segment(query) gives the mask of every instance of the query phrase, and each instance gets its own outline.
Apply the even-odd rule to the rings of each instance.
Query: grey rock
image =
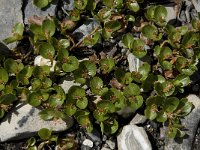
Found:
[[[60,119],[52,121],[46,121],[42,120],[38,114],[41,111],[37,108],[35,108],[28,104],[18,104],[12,111],[8,113],[5,117],[0,123],[0,142],[23,139],[28,137],[35,136],[40,129],[43,128],[47,128],[53,131],[57,132],[64,131],[70,128],[73,124],[73,119],[69,117],[66,121],[64,121]]]
[[[43,18],[49,15],[52,16],[56,15],[55,14],[56,9],[56,5],[58,2],[58,0],[53,0],[53,2],[46,8],[41,9],[36,7],[33,3],[33,0],[23,0],[24,6],[25,4],[24,13],[24,23],[27,24],[28,24],[28,19],[34,15],[35,15],[39,16]]]
[[[102,143],[101,136],[99,132],[95,129],[90,133],[91,132],[86,132],[87,137],[90,139],[94,142]]]
[[[98,27],[100,26],[98,22],[96,20],[92,19],[88,19],[87,21],[73,32],[73,35],[77,41],[81,41],[84,37],[88,35]]]
[[[23,23],[22,10],[21,12],[22,4],[21,0],[0,0],[0,33],[0,41],[1,41],[6,38],[12,35],[11,33],[12,33],[13,26],[17,23]],[[12,49],[13,48],[16,46],[16,43],[12,44],[9,44],[8,47]]]
[[[184,125],[187,130],[186,133],[186,135],[189,135],[185,137],[187,138],[181,139],[177,138],[174,140],[166,138],[165,143],[165,150],[191,150],[192,148],[196,133],[200,119],[200,98],[193,94],[191,94],[187,97],[189,101],[193,103],[194,107],[194,108],[190,114],[185,117],[185,118],[181,120],[183,127]]]
[[[174,8],[174,4],[172,3],[170,4],[166,4],[164,5],[166,9],[168,14],[167,15],[166,22],[167,20],[167,22],[172,20],[175,19],[176,19],[176,12]]]
[[[122,131],[119,136],[118,134],[117,140],[118,150],[152,150],[152,148],[150,142],[146,133],[144,129],[144,128],[136,126],[137,125],[127,125],[123,127]]]
[[[74,0],[63,0],[63,9],[69,11],[73,10],[74,8]]]
[[[145,116],[137,113],[130,122],[130,125],[135,125],[144,123],[147,119]]]
[[[129,70],[130,72],[134,71],[138,71],[139,67],[140,65],[141,67],[142,61],[139,60],[141,59],[136,58],[131,52],[129,55],[128,53],[128,58]]]
[[[102,147],[101,150],[112,150],[110,148]]]

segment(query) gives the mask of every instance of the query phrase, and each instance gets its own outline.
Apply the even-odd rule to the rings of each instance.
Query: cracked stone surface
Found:
[[[22,10],[21,12],[22,5],[22,1],[20,0],[0,0],[0,41],[1,41],[9,36],[11,36],[13,26],[17,23],[19,22],[23,23]],[[17,45],[15,44],[8,44],[9,48],[13,48]]]
[[[8,113],[5,117],[0,123],[0,142],[23,139],[26,138],[36,135],[38,131],[42,128],[47,128],[53,131],[58,132],[64,131],[70,128],[73,124],[73,119],[69,117],[66,121],[61,120],[61,119],[49,121],[46,121],[42,120],[38,114],[41,111],[37,108],[35,108],[28,104],[18,104],[12,111]]]

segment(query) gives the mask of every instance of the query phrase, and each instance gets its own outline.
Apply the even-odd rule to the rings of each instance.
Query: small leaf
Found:
[[[157,117],[157,112],[153,109],[151,108],[153,107],[147,106],[144,112],[145,115],[148,119],[153,120]]]
[[[139,58],[140,58],[144,57],[147,53],[147,51],[145,49],[145,42],[143,40],[139,39],[135,40],[134,40],[132,44],[132,50],[131,50],[133,54],[134,55]]]
[[[97,95],[101,94],[99,92],[102,90],[103,86],[103,80],[102,82],[101,78],[97,77],[94,77],[90,82],[90,86],[92,93],[96,94]]]
[[[47,59],[53,59],[55,52],[55,51],[54,47],[50,44],[46,43],[42,43],[39,47],[39,51],[42,56]]]
[[[108,73],[112,70],[115,65],[115,63],[114,59],[110,58],[104,58],[106,59],[101,59],[99,62],[100,69],[103,71],[103,74]]]
[[[76,106],[81,109],[85,109],[87,107],[88,103],[88,99],[85,97],[82,98],[77,100],[76,102]]]
[[[69,56],[66,60],[66,61],[63,65],[62,63],[62,67],[63,71],[67,72],[71,72],[77,69],[78,69],[79,65],[78,59],[74,56]]]
[[[164,107],[163,109],[168,112],[171,113],[176,110],[179,104],[179,99],[175,97],[170,97],[168,98],[167,98],[165,102]]]
[[[138,12],[140,9],[140,7],[137,1],[133,1],[135,2],[131,2],[127,3],[128,9],[129,9],[134,12]]]
[[[3,68],[0,68],[0,84],[4,84],[8,82],[8,78],[9,78],[7,71]]]
[[[5,111],[2,109],[0,109],[0,119],[4,117]]]
[[[131,49],[133,41],[134,41],[133,35],[130,33],[126,33],[128,34],[124,34],[122,38],[122,41],[125,46],[130,49]]]
[[[47,140],[51,137],[51,133],[52,133],[49,129],[45,128],[43,128],[39,130],[38,133],[39,137],[43,140]]]
[[[163,111],[159,111],[161,112],[158,112],[158,114],[156,118],[157,121],[159,122],[163,122],[167,121],[167,113]]]
[[[176,136],[177,132],[177,128],[172,127],[171,126],[167,132],[168,137],[174,139]]]
[[[63,48],[68,48],[70,45],[70,41],[67,39],[60,39],[58,45]]]
[[[82,10],[84,10],[86,8],[88,1],[89,0],[74,0],[74,5],[77,9]]]
[[[53,20],[54,19],[45,19],[42,23],[42,30],[45,35],[47,34],[47,35],[51,37],[52,36],[54,35],[56,28],[55,24]]]
[[[123,92],[126,97],[128,97],[135,96],[140,94],[140,87],[137,85],[133,83],[130,83],[129,85],[125,87]]]
[[[159,6],[156,6],[154,14],[154,16],[157,22],[155,23],[158,23],[162,25],[164,23],[167,16],[167,11],[165,7],[161,5],[157,5]]]
[[[49,0],[33,0],[33,4],[39,8],[43,8],[47,6],[48,6],[49,2]]]
[[[158,31],[156,27],[152,25],[145,25],[142,29],[142,34],[146,37],[150,39],[155,40],[157,39]]]
[[[40,105],[42,101],[42,99],[41,95],[37,92],[34,92],[29,95],[27,100],[29,104],[36,107]]]
[[[175,78],[175,83],[174,81],[175,86],[185,87],[185,86],[189,85],[191,81],[190,80],[189,76],[180,74]]]
[[[66,105],[65,112],[67,115],[72,116],[76,113],[77,109],[76,106],[72,105]]]
[[[4,94],[6,95],[1,95],[0,98],[0,104],[9,105],[13,103],[13,102],[17,100],[17,97],[15,95],[11,94]]]

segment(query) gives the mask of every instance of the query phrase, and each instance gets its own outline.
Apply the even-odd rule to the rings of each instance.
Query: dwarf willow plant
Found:
[[[194,72],[198,70],[197,66],[200,56],[199,39],[200,23],[199,19],[193,20],[192,24],[193,28],[186,26],[175,27],[165,21],[167,14],[166,8],[161,5],[145,6],[142,0],[132,0],[128,1],[118,0],[105,0],[101,1],[87,0],[74,0],[74,9],[67,12],[69,15],[69,19],[59,20],[57,18],[48,16],[44,20],[36,16],[30,19],[28,39],[31,47],[26,54],[19,55],[17,50],[15,53],[18,57],[8,58],[5,56],[1,56],[0,81],[0,117],[2,118],[12,105],[14,101],[22,101],[28,103],[33,106],[43,108],[40,114],[41,118],[45,120],[60,118],[64,119],[69,116],[73,116],[81,126],[88,131],[92,131],[94,122],[100,125],[102,133],[115,134],[119,127],[117,112],[129,106],[134,112],[140,108],[144,108],[144,114],[149,119],[164,123],[168,126],[168,136],[172,138],[177,136],[182,137],[184,134],[180,119],[189,114],[192,108],[192,104],[185,98],[176,97],[184,92],[184,88],[190,84],[190,77]],[[131,72],[127,69],[128,65],[126,57],[118,50],[118,55],[111,57],[105,53],[98,53],[94,54],[87,59],[80,61],[76,53],[82,53],[83,49],[94,48],[102,42],[109,42],[114,39],[121,40],[125,49],[139,59],[144,60],[147,56],[151,58],[151,61],[143,61],[142,65],[137,69]],[[90,33],[77,42],[71,33],[86,19],[92,17],[100,24]],[[23,36],[24,28],[22,24],[16,24],[13,30],[13,35],[3,41],[7,44],[27,38],[27,36]],[[58,85],[58,80],[65,76],[69,76],[73,78],[75,82],[79,84],[71,87],[67,93]],[[37,54],[49,60],[52,65],[34,66],[33,61]],[[51,134],[46,130],[38,132],[42,139],[47,140],[51,139]],[[46,6],[49,1],[40,2],[35,0],[34,3],[41,8]],[[47,136],[43,137],[43,132],[48,132]]]

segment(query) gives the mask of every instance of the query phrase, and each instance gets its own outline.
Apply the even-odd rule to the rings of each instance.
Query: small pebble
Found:
[[[92,140],[86,139],[83,141],[83,145],[87,146],[92,148],[93,146],[93,142],[91,141]]]

